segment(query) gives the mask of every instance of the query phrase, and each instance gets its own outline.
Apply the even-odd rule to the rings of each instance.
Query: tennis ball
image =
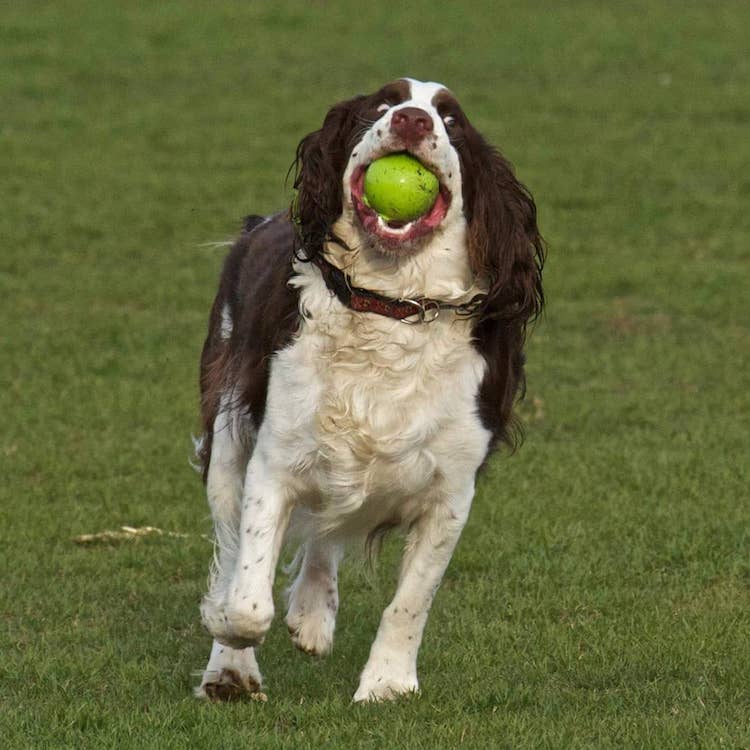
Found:
[[[372,162],[367,169],[364,182],[364,202],[386,221],[411,221],[428,212],[433,205],[438,194],[439,186],[438,178],[416,159],[405,152],[385,156]]]

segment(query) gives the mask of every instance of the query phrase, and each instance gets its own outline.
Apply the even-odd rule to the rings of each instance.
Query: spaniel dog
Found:
[[[266,218],[251,216],[225,262],[201,359],[202,416],[205,432],[199,448],[215,530],[217,556],[200,614],[215,642],[197,695],[224,700],[260,690],[261,679],[254,648],[262,642],[275,614],[272,590],[280,550],[286,536],[299,540],[296,577],[289,589],[286,622],[294,645],[311,655],[325,655],[332,647],[338,602],[337,571],[347,543],[359,537],[371,542],[392,526],[405,529],[406,543],[396,593],[384,612],[353,700],[378,701],[418,691],[417,655],[430,606],[469,513],[478,470],[495,444],[513,443],[517,432],[512,406],[524,383],[524,339],[527,322],[541,311],[544,244],[537,228],[535,203],[508,163],[472,126],[452,93],[440,84],[400,78],[375,92],[334,105],[317,131],[306,136],[298,146],[294,167],[296,196],[290,210]],[[388,221],[368,207],[363,195],[364,172],[371,162],[393,152],[408,152],[437,176],[441,187],[430,211],[414,221]]]

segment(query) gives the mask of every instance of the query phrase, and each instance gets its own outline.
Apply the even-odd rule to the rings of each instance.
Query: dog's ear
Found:
[[[331,237],[331,228],[341,214],[343,193],[342,179],[353,137],[359,129],[357,117],[358,108],[366,96],[359,96],[337,104],[329,110],[320,129],[307,135],[298,145],[295,160],[290,171],[294,171],[294,186],[296,193],[291,209],[291,216],[297,228],[305,258],[311,258],[321,251],[323,243]]]
[[[462,153],[465,211],[469,226],[469,253],[471,266],[476,275],[488,285],[487,301],[484,307],[484,316],[518,321],[523,326],[540,313],[543,305],[542,272],[545,256],[545,246],[537,226],[535,203],[530,193],[516,178],[509,162],[474,130],[468,134]]]

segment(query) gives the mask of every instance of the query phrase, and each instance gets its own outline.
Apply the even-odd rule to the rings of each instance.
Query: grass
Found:
[[[749,256],[750,64],[746,47],[747,3],[425,3],[319,3],[169,2],[153,4],[69,1],[6,4],[0,12],[0,211],[2,327],[0,562],[5,584],[0,593],[0,731],[7,747],[183,748],[188,747],[623,748],[750,747],[750,508],[747,501],[750,370]],[[348,704],[393,581],[398,545],[391,541],[375,574],[353,564],[344,573],[336,651],[326,662],[294,652],[279,621],[259,655],[268,683],[268,704],[203,705],[189,693],[210,648],[197,613],[210,555],[208,515],[200,483],[188,467],[189,433],[197,427],[197,361],[222,252],[203,244],[232,236],[243,213],[272,211],[290,200],[282,180],[300,136],[317,127],[329,104],[401,74],[445,81],[457,92],[474,122],[512,159],[537,200],[550,251],[546,277],[548,312],[530,340],[526,444],[516,456],[498,456],[481,480],[474,510],[431,615],[420,659],[421,697],[393,705],[356,707]],[[156,525],[190,535],[92,547],[75,546],[72,536],[125,525]]]

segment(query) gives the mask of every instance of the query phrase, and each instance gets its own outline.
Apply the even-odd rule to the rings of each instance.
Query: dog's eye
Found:
[[[391,108],[392,105],[388,102],[384,101],[377,106],[376,111],[380,113],[382,113],[386,111]]]
[[[456,118],[454,116],[450,115],[446,115],[442,118],[446,127],[450,128],[450,127],[454,126],[456,122]]]

